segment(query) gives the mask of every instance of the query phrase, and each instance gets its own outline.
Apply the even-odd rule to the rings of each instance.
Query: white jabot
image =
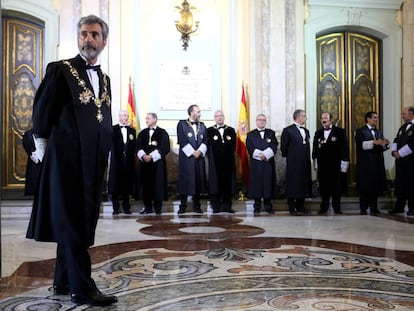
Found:
[[[197,131],[198,133],[197,128],[197,124],[192,124],[192,127],[195,135],[194,136],[194,137],[197,142]]]
[[[124,145],[127,141],[127,131],[126,127],[121,127],[121,132],[123,139]]]
[[[306,139],[306,133],[303,127],[299,124],[295,122],[295,124],[298,129],[299,130],[302,137],[305,142]]]
[[[150,128],[149,131],[149,139],[148,144],[151,145],[151,139],[154,132],[154,128]]]
[[[332,129],[330,127],[329,131],[328,129],[324,129],[324,136],[325,142],[327,140],[330,134]]]

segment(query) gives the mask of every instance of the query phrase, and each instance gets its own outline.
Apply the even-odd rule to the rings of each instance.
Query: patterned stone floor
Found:
[[[412,240],[414,232],[414,218],[401,215],[361,216],[353,209],[340,216],[309,216],[295,217],[283,212],[255,217],[248,211],[242,210],[233,215],[204,213],[200,215],[189,213],[179,217],[174,213],[166,213],[161,216],[144,216],[138,215],[113,217],[108,213],[102,213],[97,232],[97,246],[92,248],[93,276],[102,292],[118,295],[118,304],[105,308],[73,305],[67,296],[54,296],[50,289],[53,278],[55,244],[37,243],[23,238],[28,216],[12,214],[2,215],[2,267],[10,268],[11,257],[20,262],[15,270],[1,279],[0,310],[256,310],[414,310],[414,244]]]

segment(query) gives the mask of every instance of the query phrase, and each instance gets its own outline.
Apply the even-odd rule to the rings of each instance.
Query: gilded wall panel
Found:
[[[344,35],[341,33],[335,33],[317,38],[318,75],[317,122],[319,124],[319,118],[322,112],[328,112],[332,114],[335,123],[340,126],[344,126],[345,122],[344,109],[344,102],[343,104],[344,97],[343,93],[344,89],[344,58],[343,48],[344,44]]]
[[[22,145],[22,137],[25,131],[32,127],[32,110],[35,93],[40,83],[42,77],[43,55],[43,42],[44,24],[32,17],[11,11],[5,11],[2,16],[3,28],[3,32],[2,36],[4,51],[3,56],[3,73],[4,81],[2,81],[3,87],[3,102],[2,111],[4,123],[2,130],[2,139],[5,143],[3,145],[5,157],[2,164],[2,168],[4,175],[2,187],[5,192],[11,189],[23,189],[24,185],[27,156]]]

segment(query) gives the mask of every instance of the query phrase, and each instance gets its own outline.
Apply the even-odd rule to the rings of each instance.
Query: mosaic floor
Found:
[[[414,232],[414,218],[401,215],[389,216],[385,213],[377,217],[357,215],[357,211],[350,211],[340,216],[315,216],[296,217],[280,211],[273,215],[262,214],[257,218],[246,212],[238,212],[234,215],[206,213],[202,216],[190,213],[179,217],[173,213],[167,213],[160,216],[143,216],[136,214],[114,218],[108,214],[102,215],[97,233],[97,246],[90,250],[93,263],[93,277],[102,291],[118,296],[118,304],[108,307],[76,306],[70,302],[69,296],[54,296],[51,290],[54,244],[45,246],[43,253],[47,253],[42,260],[28,261],[24,260],[12,274],[2,278],[0,310],[256,310],[414,310],[414,244],[412,240]],[[9,239],[18,234],[27,222],[26,216],[10,216],[2,219],[2,253],[8,256]],[[45,244],[21,240],[34,250]],[[24,257],[20,251],[15,247],[15,257]]]

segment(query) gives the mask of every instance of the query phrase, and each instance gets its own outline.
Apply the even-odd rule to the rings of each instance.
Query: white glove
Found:
[[[30,158],[35,164],[38,164],[40,161],[36,152],[37,151],[35,151],[31,153]]]
[[[35,152],[39,161],[42,162],[47,144],[47,139],[43,138],[34,138],[34,141],[36,150]]]
[[[341,161],[341,165],[340,168],[341,172],[346,173],[347,173],[349,165],[349,161]]]

